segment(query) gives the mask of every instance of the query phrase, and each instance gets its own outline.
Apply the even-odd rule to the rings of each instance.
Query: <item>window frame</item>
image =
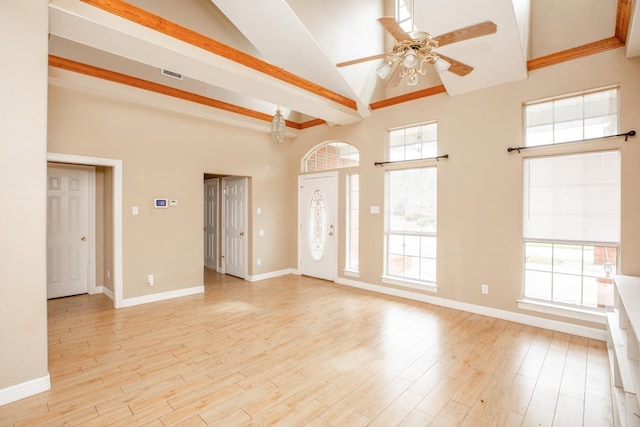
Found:
[[[408,168],[396,168],[385,171],[385,205],[384,228],[384,247],[383,274],[381,278],[384,283],[411,288],[430,291],[437,292],[437,195],[437,183],[438,169],[436,164],[430,164]],[[389,197],[389,174],[414,170],[419,169],[433,169],[435,176],[435,187],[434,191],[435,195],[434,199],[435,203],[433,207],[436,212],[436,216],[435,231],[417,231],[393,230],[390,228],[389,207],[390,202]],[[423,237],[434,238],[435,256],[433,257],[419,255],[418,260],[427,259],[432,260],[434,265],[433,280],[422,280],[414,278],[392,274],[389,271],[390,257],[389,250],[391,236],[412,237],[417,237],[421,240]]]
[[[353,145],[343,141],[334,140],[332,141],[327,141],[319,144],[310,149],[301,159],[301,173],[319,173],[346,168],[357,167],[360,165],[360,152],[358,148]],[[337,150],[345,149],[348,151],[347,156],[337,156],[340,158],[345,159],[351,156],[355,158],[352,160],[352,164],[338,164],[329,166],[326,161],[328,160],[325,154],[325,167],[317,167],[313,169],[309,167],[311,158],[322,150],[328,150],[328,147],[336,147]]]
[[[438,126],[437,121],[433,120],[410,125],[391,128],[387,130],[385,153],[386,160],[390,162],[401,161],[422,161],[432,159],[437,157],[438,147]],[[412,143],[411,142],[407,143],[407,135],[413,130],[421,128],[420,136],[424,133],[425,128],[433,127],[434,139]],[[405,155],[399,159],[393,158],[392,148],[392,142],[393,134],[400,131],[404,131],[404,139],[401,146]],[[419,157],[415,157],[407,158],[406,154],[408,146],[421,145],[421,155],[423,152],[422,145],[426,143],[434,143],[432,152],[427,155],[422,155]],[[401,147],[399,145],[395,147]]]
[[[613,289],[611,293],[611,305],[606,307],[596,307],[584,305],[585,289],[585,280],[594,279],[604,279],[608,281],[607,284],[613,287],[613,277],[619,269],[620,255],[620,244],[609,243],[605,242],[569,241],[565,241],[545,239],[523,239],[523,298],[527,300],[535,301],[556,306],[559,308],[565,308],[599,312],[607,312],[613,310]],[[596,248],[615,249],[616,253],[615,261],[612,265],[612,270],[609,276],[603,275],[590,274],[585,268],[585,248]],[[557,275],[571,276],[580,278],[580,304],[574,304],[558,300],[553,297],[558,293],[557,287],[554,283]],[[580,274],[559,270],[557,266],[563,260],[555,255],[555,247],[560,247],[562,246],[579,246],[582,256],[581,261]],[[527,294],[526,285],[526,280],[527,272],[549,273],[551,277],[550,290],[550,299],[541,298]],[[548,270],[528,268],[527,244],[533,244],[550,245],[552,253],[551,260],[551,264]]]
[[[395,0],[395,8],[394,10],[395,18],[398,23],[403,30],[408,33],[413,32],[415,29],[413,22],[413,17],[411,14],[410,8],[412,8],[413,2],[414,0],[409,0],[412,7],[405,5],[404,0]],[[402,9],[406,9],[407,18],[402,19]]]
[[[611,137],[617,134],[620,124],[620,85],[612,85],[558,96],[527,102],[523,104],[523,133],[524,147],[530,148],[554,145],[559,145],[575,143]],[[615,116],[615,127],[609,134],[585,138],[585,119],[598,117],[599,118],[606,117],[609,115],[603,115],[591,117],[586,117],[584,112],[585,106],[584,98],[587,96],[611,91],[615,91],[616,94],[615,99],[616,103]],[[579,121],[583,122],[580,130],[582,137],[577,139],[560,140],[556,140],[556,125],[563,123],[568,123],[568,121],[555,120],[556,109],[554,107],[555,103],[568,101],[579,98],[583,98],[580,107],[582,111]],[[551,113],[554,117],[550,123],[543,123],[537,126],[547,125],[551,127],[551,141],[546,141],[541,143],[531,144],[529,129],[536,126],[528,126],[528,107],[536,107],[544,104],[551,104]]]
[[[518,308],[600,323],[606,322],[606,313],[612,310],[613,302],[611,302],[611,307],[593,307],[584,305],[585,278],[593,278],[597,279],[601,277],[593,274],[585,274],[585,261],[584,257],[585,247],[594,247],[615,248],[616,258],[612,266],[611,280],[619,269],[621,248],[620,241],[621,237],[618,230],[617,241],[600,241],[576,239],[544,238],[525,236],[525,225],[523,221],[522,238],[522,280],[521,297],[518,301]],[[547,272],[552,273],[551,288],[551,296],[547,299],[528,296],[526,286],[527,271],[542,271],[527,268],[527,243],[536,243],[554,245],[581,246],[582,256],[581,275],[574,275],[580,278],[581,305],[553,300],[553,277],[554,273],[553,268]],[[566,150],[551,155],[535,156],[523,158],[523,167],[521,175],[523,179],[523,216],[526,204],[525,199],[527,192],[525,188],[526,182],[524,177],[525,169],[524,165],[526,161],[544,158],[558,158],[566,156],[572,156],[587,155],[599,153],[618,152],[617,162],[618,174],[621,174],[622,162],[620,149],[603,148],[594,150]],[[621,192],[621,176],[618,180],[618,202],[620,202]],[[552,256],[551,260],[552,266],[556,259]],[[618,215],[621,216],[621,210],[619,206]],[[622,218],[618,217],[618,227]],[[569,273],[557,273],[569,275]]]
[[[344,274],[350,276],[359,277],[359,231],[360,187],[359,183],[360,175],[359,173],[346,174],[346,192],[345,215],[345,263]],[[358,218],[358,224],[356,227],[356,236],[353,236],[354,226],[353,222],[354,208],[353,204],[354,192],[357,193],[357,207],[355,214]],[[357,265],[353,265],[353,258],[354,242],[356,245],[357,254],[355,256]],[[354,185],[353,178],[357,176],[357,190],[354,191]]]

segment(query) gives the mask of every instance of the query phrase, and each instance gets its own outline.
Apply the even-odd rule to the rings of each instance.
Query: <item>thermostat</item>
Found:
[[[168,200],[167,198],[154,198],[154,207],[157,208],[168,208],[169,205]]]

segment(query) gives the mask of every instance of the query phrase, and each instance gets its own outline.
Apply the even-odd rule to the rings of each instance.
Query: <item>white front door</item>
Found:
[[[218,213],[218,191],[219,179],[211,179],[205,181],[204,186],[204,265],[208,268],[217,270],[218,266],[217,260],[218,258],[218,239],[217,235]]]
[[[223,204],[224,208],[223,213],[224,253],[224,273],[245,279],[247,272],[247,217],[247,179],[242,177],[223,178],[223,195],[224,199]]]
[[[336,275],[336,259],[337,225],[336,221],[337,205],[337,172],[299,176],[299,190],[298,199],[299,203],[298,214],[299,270],[301,274],[333,281]]]
[[[52,298],[80,294],[88,292],[89,252],[89,245],[94,243],[89,241],[89,180],[91,168],[80,166],[49,164],[48,169],[47,235],[47,297]]]

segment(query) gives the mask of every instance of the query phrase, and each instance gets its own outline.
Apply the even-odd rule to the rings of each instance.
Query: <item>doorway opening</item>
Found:
[[[87,245],[95,250],[93,257],[96,262],[88,269],[93,276],[94,289],[89,288],[90,293],[103,293],[112,299],[115,308],[123,307],[122,273],[123,275],[122,226],[122,160],[100,158],[54,153],[47,153],[47,161],[51,164],[58,164],[69,169],[75,167],[71,165],[90,167],[95,171],[96,190],[93,205],[96,211],[95,215],[96,225],[92,244]],[[86,241],[89,241],[90,237],[85,235]],[[78,238],[82,243],[82,234]]]
[[[204,208],[203,231],[204,261],[205,275],[207,269],[218,273],[235,276],[246,280],[248,276],[249,228],[248,202],[249,178],[241,176],[233,176],[205,173],[203,185]]]

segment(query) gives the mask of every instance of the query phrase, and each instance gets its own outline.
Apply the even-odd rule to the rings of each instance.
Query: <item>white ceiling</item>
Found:
[[[475,68],[465,78],[445,72],[440,79],[432,72],[414,89],[401,83],[395,89],[387,89],[375,72],[382,59],[342,68],[335,67],[335,63],[389,51],[393,42],[377,21],[378,17],[394,14],[391,0],[324,0],[320,2],[295,0],[129,0],[131,4],[240,51],[352,101],[351,106],[236,61],[215,54],[78,0],[50,0],[50,54],[272,115],[279,104],[289,119],[299,123],[318,118],[332,125],[356,123],[370,115],[369,103],[442,84],[451,96],[527,78],[527,61],[532,55],[552,49],[562,50],[614,36],[617,0],[416,0],[414,18],[418,29],[437,35],[488,20],[497,24],[498,33],[444,46],[437,51]],[[166,96],[109,90],[113,85],[52,68],[52,84],[79,85],[84,89],[158,106]],[[199,110],[199,116],[269,132],[269,121],[204,106],[185,107],[187,101],[165,103],[176,111]],[[639,8],[635,4],[626,47],[628,58],[640,55]],[[185,75],[182,81],[164,77],[160,71],[162,67]],[[295,136],[299,130],[288,128],[288,136]]]

